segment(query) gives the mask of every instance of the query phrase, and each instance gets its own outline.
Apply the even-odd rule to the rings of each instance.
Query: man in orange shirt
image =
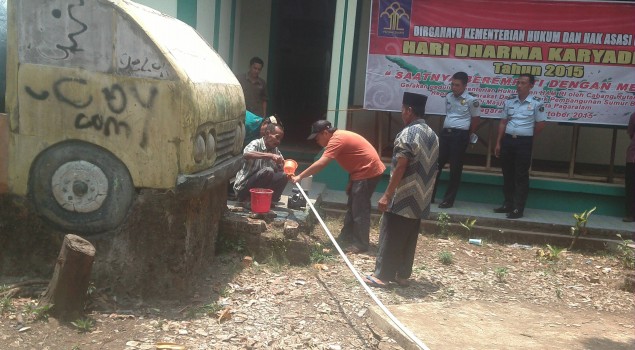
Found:
[[[349,180],[346,191],[348,198],[346,214],[339,238],[344,241],[349,241],[353,244],[346,250],[351,253],[359,253],[366,252],[369,247],[370,217],[371,209],[371,197],[382,175],[386,168],[374,147],[362,136],[351,131],[334,129],[328,120],[319,120],[312,124],[311,134],[307,140],[314,140],[322,147],[326,147],[321,157],[300,174],[291,178],[292,182],[297,183],[302,179],[317,173],[327,166],[329,162],[335,159],[341,167],[349,173]]]

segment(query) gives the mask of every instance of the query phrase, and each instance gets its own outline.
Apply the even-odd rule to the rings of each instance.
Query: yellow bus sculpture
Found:
[[[75,0],[21,1],[3,0],[6,21],[6,112],[0,142],[7,143],[0,151],[0,187],[13,194],[29,197],[38,213],[60,228],[87,233],[103,232],[115,228],[124,221],[138,188],[203,190],[210,181],[225,181],[235,174],[244,136],[244,97],[238,81],[222,59],[190,26],[147,7],[125,0]]]

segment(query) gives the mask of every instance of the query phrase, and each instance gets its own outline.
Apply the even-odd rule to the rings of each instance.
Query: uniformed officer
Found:
[[[462,173],[465,152],[470,141],[470,134],[475,132],[478,126],[480,119],[480,102],[474,94],[467,92],[468,75],[464,72],[457,72],[452,76],[451,87],[451,92],[446,95],[446,115],[439,139],[440,145],[438,163],[438,171],[433,194],[433,198],[435,196],[441,172],[446,163],[449,161],[450,167],[449,183],[442,201],[438,207],[441,208],[449,208],[453,206],[458,190]]]
[[[530,74],[520,74],[516,85],[517,95],[512,95],[505,101],[500,121],[495,152],[495,156],[500,157],[504,183],[503,189],[505,200],[503,206],[493,210],[497,213],[507,213],[507,218],[513,219],[522,218],[529,187],[529,171],[531,160],[533,138],[541,132],[545,125],[546,116],[543,101],[538,97],[530,95],[530,91],[533,87],[535,82],[534,76]]]

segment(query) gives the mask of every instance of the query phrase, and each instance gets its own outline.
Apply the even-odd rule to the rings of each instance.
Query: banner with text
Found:
[[[544,99],[549,121],[618,125],[627,125],[630,114],[635,112],[635,3],[533,1],[459,0],[374,0],[372,6],[364,108],[373,110],[400,111],[403,91],[421,93],[429,96],[426,112],[430,114],[445,114],[444,96],[450,91],[450,82],[453,72],[464,71],[470,76],[469,91],[478,95],[482,103],[482,116],[498,118],[505,99],[515,92],[516,79],[520,73],[530,73],[536,76],[536,83],[531,93]]]

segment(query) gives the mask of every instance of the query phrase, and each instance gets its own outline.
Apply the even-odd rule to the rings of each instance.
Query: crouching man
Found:
[[[234,190],[239,201],[244,202],[250,202],[250,189],[255,188],[261,188],[273,190],[272,200],[272,204],[279,201],[288,180],[287,176],[283,170],[284,159],[278,148],[284,136],[284,131],[281,125],[271,123],[266,126],[263,137],[252,141],[244,148],[243,155],[245,161],[236,176],[236,180],[234,184]]]

